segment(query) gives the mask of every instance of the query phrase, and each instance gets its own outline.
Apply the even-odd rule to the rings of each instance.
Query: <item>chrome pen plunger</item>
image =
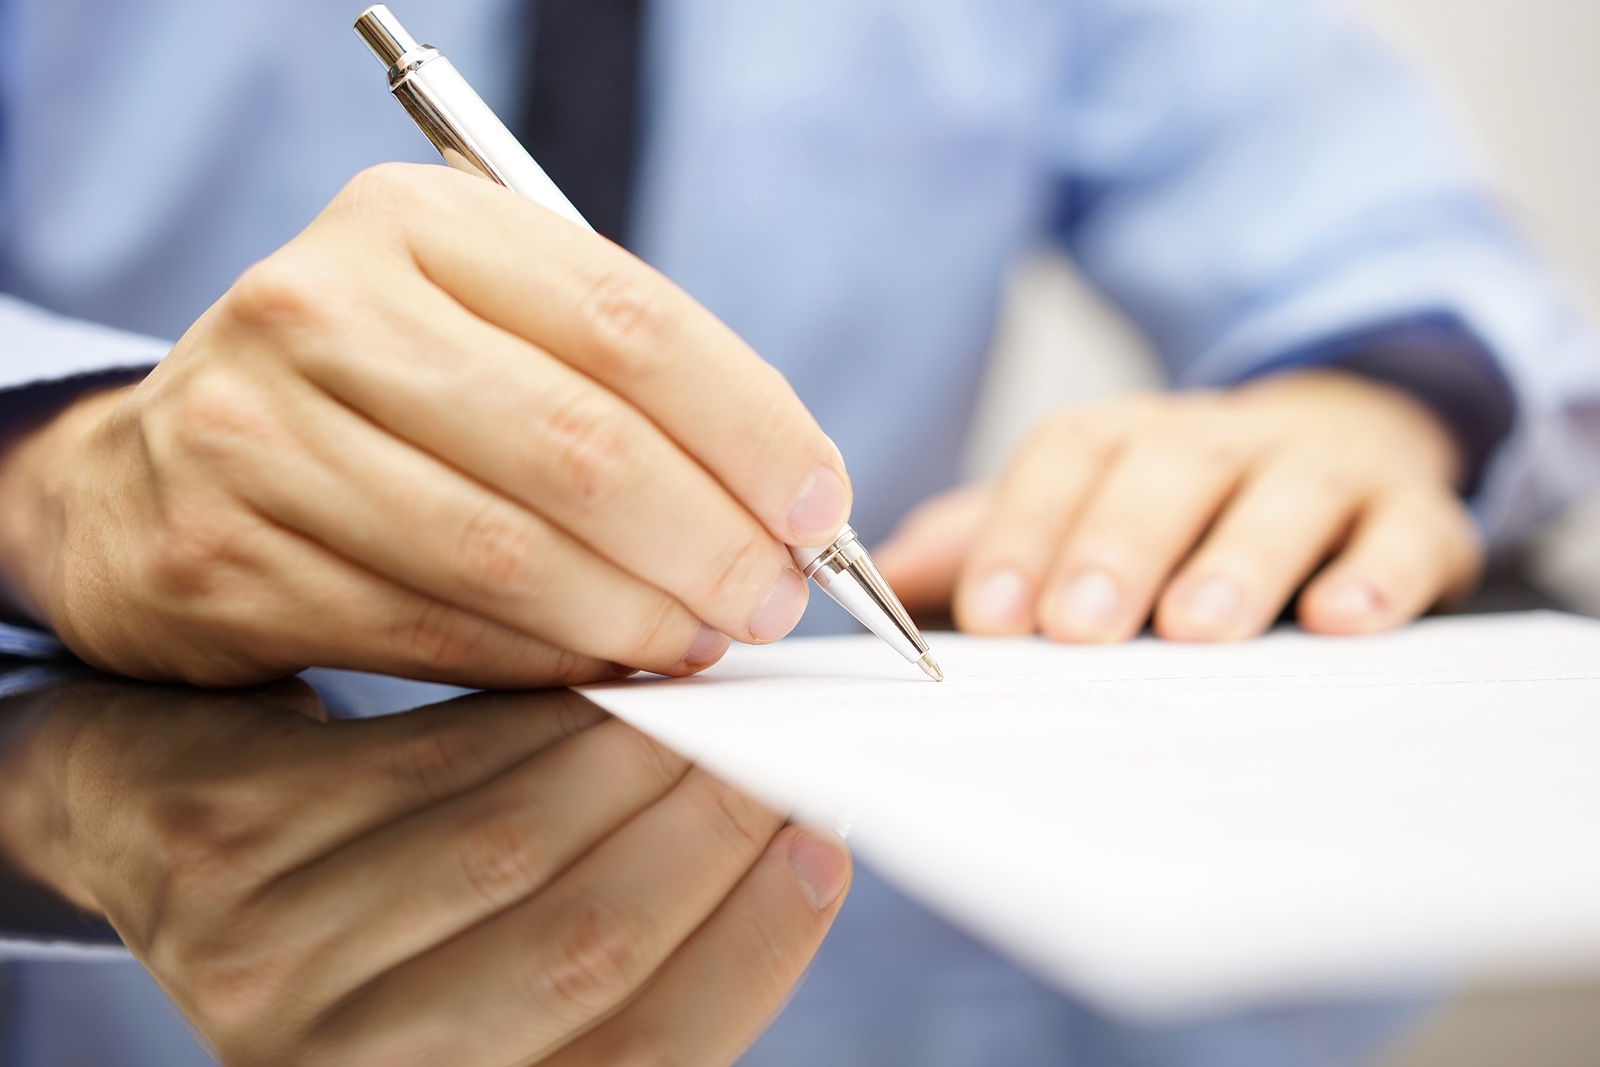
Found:
[[[451,167],[486,178],[528,198],[579,226],[593,229],[527,151],[439,50],[416,40],[384,4],[369,7],[355,22],[356,31],[386,68],[390,90]],[[856,534],[847,524],[830,545],[814,549],[790,549],[798,566],[850,614],[937,682],[944,676],[928,649],[928,645],[860,543]]]

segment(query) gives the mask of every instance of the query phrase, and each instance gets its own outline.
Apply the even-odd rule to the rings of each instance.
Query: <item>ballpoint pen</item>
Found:
[[[497,182],[576,224],[593,229],[515,137],[438,49],[418,43],[384,4],[369,7],[355,22],[356,31],[387,69],[389,88],[451,167]],[[789,549],[799,569],[861,623],[937,682],[944,677],[926,642],[848,524],[830,544],[821,547]]]

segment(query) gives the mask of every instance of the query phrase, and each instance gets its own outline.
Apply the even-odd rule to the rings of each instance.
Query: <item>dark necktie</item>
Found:
[[[533,43],[517,132],[528,150],[596,230],[619,243],[626,243],[639,130],[638,105],[641,0],[534,0],[532,5]]]

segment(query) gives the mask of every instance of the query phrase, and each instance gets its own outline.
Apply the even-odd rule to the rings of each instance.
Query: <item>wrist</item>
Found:
[[[1496,357],[1474,330],[1453,313],[1439,312],[1409,316],[1334,337],[1276,359],[1257,370],[1256,376],[1287,370],[1321,368],[1338,371],[1396,389],[1427,409],[1450,437],[1459,463],[1453,486],[1462,497],[1475,496],[1495,455],[1512,433],[1518,414],[1517,394]]]
[[[67,839],[68,828],[59,755],[63,744],[70,739],[71,728],[60,715],[61,684],[73,684],[62,677],[38,690],[0,699],[0,930],[25,934],[99,937],[105,931],[99,930],[92,895],[75,875]]]
[[[1458,491],[1464,479],[1468,458],[1451,427],[1430,404],[1407,389],[1337,367],[1317,367],[1287,371],[1255,379],[1240,387],[1246,394],[1265,399],[1277,407],[1277,420],[1300,432],[1320,427],[1319,432],[1330,435],[1335,428],[1366,448],[1369,463],[1382,465],[1389,477],[1433,482],[1450,491]]]
[[[58,553],[66,537],[65,508],[73,472],[78,469],[85,446],[134,387],[103,388],[80,397],[46,419],[0,443],[0,605],[12,618],[50,626],[50,588]]]

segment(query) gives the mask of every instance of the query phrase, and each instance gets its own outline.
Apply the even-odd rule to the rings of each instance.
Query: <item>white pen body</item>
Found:
[[[490,179],[586,229],[593,229],[524,147],[445,56],[432,47],[418,43],[384,5],[374,5],[356,21],[357,32],[388,68],[389,88],[452,168]]]
[[[475,92],[446,57],[436,56],[404,76],[391,90],[431,138],[450,167],[485,176],[587,229],[593,229],[509,130]]]

